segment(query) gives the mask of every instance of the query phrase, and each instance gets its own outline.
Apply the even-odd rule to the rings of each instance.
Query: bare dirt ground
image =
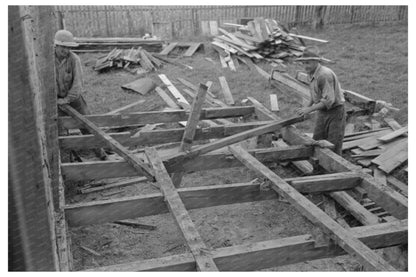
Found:
[[[336,61],[331,67],[338,75],[343,87],[377,99],[386,100],[402,110],[394,117],[401,124],[407,124],[407,25],[376,25],[374,26],[331,26],[320,32],[299,28],[300,33],[329,40],[330,43],[320,48],[326,57]],[[80,227],[70,229],[74,262],[74,270],[83,270],[96,267],[172,255],[187,252],[187,246],[170,213],[138,219],[141,223],[155,225],[158,229],[150,231],[117,225],[112,223]],[[215,248],[286,237],[310,233],[319,233],[314,226],[292,207],[286,203],[275,200],[214,207],[189,211],[190,215],[207,246]],[[269,107],[269,94],[277,93],[279,98],[280,116],[284,118],[291,116],[295,108],[300,106],[295,100],[274,90],[257,72],[250,71],[245,65],[240,65],[235,72],[222,69],[216,53],[205,42],[205,49],[196,53],[192,58],[180,58],[181,62],[195,68],[191,70],[167,64],[161,71],[147,75],[162,84],[156,74],[164,74],[180,89],[184,88],[175,78],[184,78],[195,84],[213,81],[212,91],[220,98],[218,76],[225,76],[237,103],[251,95]],[[104,73],[97,73],[91,68],[102,54],[79,54],[84,66],[85,84],[88,90],[86,99],[93,114],[108,112],[144,98],[146,102],[126,112],[157,110],[162,110],[167,106],[155,92],[145,96],[124,91],[120,86],[138,78],[126,71],[114,69]],[[250,181],[259,176],[244,168],[214,170],[189,174],[184,177],[183,186],[203,186],[215,184],[224,184]],[[324,259],[268,269],[274,271],[355,271],[361,268],[354,258],[347,256],[330,259]],[[105,193],[120,192],[114,198],[152,193],[158,190],[147,182],[118,189],[114,188]],[[77,184],[67,185],[67,203],[77,203],[105,199],[103,193],[76,194]],[[300,176],[295,170],[274,164],[271,168],[282,177]],[[94,256],[79,247],[85,246],[98,252],[102,256]],[[311,121],[299,125],[306,133],[311,131]],[[309,196],[314,203],[320,203],[321,195]],[[267,71],[271,70],[268,65],[260,64]],[[215,64],[208,61],[205,57],[213,58]]]

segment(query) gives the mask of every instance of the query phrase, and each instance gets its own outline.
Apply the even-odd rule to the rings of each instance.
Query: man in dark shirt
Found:
[[[344,105],[345,99],[340,84],[336,75],[331,69],[320,64],[322,58],[312,50],[306,49],[302,57],[296,60],[301,61],[304,65],[305,69],[309,75],[310,83],[310,91],[311,97],[308,105],[297,111],[298,115],[305,115],[317,110],[313,139],[318,140],[324,139],[334,144],[334,152],[341,156],[346,121],[346,117]]]
[[[79,45],[74,40],[72,33],[65,30],[59,30],[55,35],[54,45],[55,47],[55,63],[56,83],[58,100],[57,101],[58,105],[68,104],[81,114],[85,115],[90,114],[87,104],[83,96],[85,92],[82,75],[83,76],[80,58],[74,53],[70,49]],[[107,155],[101,147],[100,149],[94,149],[96,156],[103,160],[107,159]],[[82,127],[80,130],[82,134],[91,134],[88,130]],[[64,115],[66,114],[60,111],[59,115]]]

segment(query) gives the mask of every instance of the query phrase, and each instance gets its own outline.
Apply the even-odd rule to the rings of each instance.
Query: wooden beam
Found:
[[[319,259],[330,258],[346,254],[342,248],[332,245],[316,246],[316,241],[312,239],[312,235],[304,235],[259,242],[249,243],[241,245],[219,248],[213,251],[214,260],[221,271],[253,271]],[[371,226],[355,227],[350,229],[353,236],[363,242],[369,247],[373,249],[382,248],[407,243],[408,229],[407,220],[380,224]],[[121,264],[99,267],[90,269],[87,271],[195,271],[195,262],[191,254],[180,254],[159,258],[142,260]]]
[[[189,117],[186,125],[179,149],[179,151],[189,151],[194,140],[195,133],[199,120],[203,103],[204,103],[207,90],[207,86],[200,84],[198,92],[194,99],[191,109]],[[183,174],[184,173],[181,172],[172,174],[172,181],[175,187],[178,187],[182,180]]]
[[[408,126],[405,126],[386,135],[382,137],[381,137],[377,139],[385,143],[389,142],[402,135],[406,135],[406,134],[408,131]]]
[[[287,34],[290,35],[290,36],[299,38],[313,41],[318,42],[324,43],[328,43],[328,41],[326,40],[319,39],[311,37],[301,35],[290,33]]]
[[[200,117],[203,104],[205,100],[205,96],[207,92],[207,88],[204,84],[200,84],[198,92],[194,99],[187,123],[181,143],[180,148],[181,151],[189,151],[191,147],[192,143],[194,139],[195,133]]]
[[[158,94],[165,102],[170,108],[177,109],[181,109],[181,107],[180,106],[176,104],[176,102],[172,100],[172,99],[162,88],[158,87],[155,88],[155,89]]]
[[[224,76],[220,76],[219,79],[219,80],[222,90],[221,90],[224,96],[225,102],[228,105],[234,105],[235,103],[232,94],[230,90],[227,82]]]
[[[168,210],[162,194],[158,193],[154,193],[145,195],[115,199],[94,201],[85,203],[71,204],[65,206],[65,213],[68,223],[72,227],[102,223],[131,218],[135,218],[166,213]],[[269,191],[264,191],[260,189],[260,184],[255,182],[243,183],[215,185],[197,187],[181,188],[177,189],[178,193],[187,209],[197,209],[223,205],[251,202],[276,199],[276,194]],[[353,188],[359,184],[359,178],[355,175],[351,173],[335,174],[311,176],[285,179],[289,184],[302,193],[320,193]]]
[[[218,271],[218,269],[212,258],[212,256],[199,234],[179,195],[174,186],[155,148],[146,148],[145,152],[147,157],[155,172],[155,176],[169,208],[169,209],[181,231],[195,260],[198,271]],[[203,90],[203,96],[206,92],[206,86]]]
[[[390,184],[398,190],[405,196],[408,197],[408,185],[402,182],[393,176],[389,175],[388,174],[387,179],[388,183]]]
[[[303,116],[298,117],[294,117],[276,122],[250,130],[243,132],[212,142],[208,144],[196,147],[186,153],[181,153],[175,154],[170,157],[166,159],[173,163],[180,164],[197,156],[213,151],[232,144],[245,140],[249,138],[267,133],[276,131],[285,126],[299,122],[304,120]]]
[[[319,148],[315,148],[315,156],[319,159],[319,164],[329,172],[338,172],[353,171],[359,173],[363,179],[361,186],[367,191],[368,197],[384,209],[394,216],[400,219],[404,219],[407,218],[408,212],[408,201],[404,196],[387,186],[377,183],[371,175],[365,173],[358,167],[327,149]]]
[[[370,212],[366,209],[346,192],[344,191],[341,191],[337,192],[332,192],[328,194],[343,207],[348,211],[359,221],[363,224],[366,225],[372,225],[380,223],[380,219],[375,215]]]
[[[79,122],[81,123],[91,132],[99,139],[105,142],[106,146],[110,148],[126,160],[138,173],[142,174],[149,179],[153,180],[154,176],[152,170],[145,164],[135,156],[128,152],[122,145],[96,126],[90,121],[83,116],[70,106],[66,104],[67,105],[59,105],[60,109],[75,118]]]
[[[89,120],[99,127],[114,127],[134,125],[141,125],[159,123],[177,122],[187,120],[189,111],[181,110],[175,111],[154,111],[148,112],[128,113],[120,115],[86,115],[85,118]],[[248,115],[254,113],[254,107],[224,107],[220,108],[203,108],[201,114],[201,119],[212,119],[219,118],[238,117]],[[59,117],[58,124],[67,129],[76,129],[81,127],[82,125],[71,117]]]
[[[140,100],[135,102],[122,107],[116,109],[111,111],[111,112],[106,113],[105,115],[111,115],[120,113],[120,112],[128,109],[137,105],[141,104],[145,102],[146,101],[142,99]]]
[[[72,180],[76,181],[85,180],[92,180],[123,177],[138,177],[137,172],[129,166],[128,162],[122,161],[103,161],[95,162],[72,163],[62,163],[62,172],[66,180]],[[166,162],[165,163],[169,173],[178,172],[192,172],[204,170],[209,170],[234,167],[240,167],[243,165],[228,152],[222,153],[212,153],[203,155],[178,165],[174,163]],[[255,149],[248,151],[264,162],[272,162],[296,160],[303,160],[309,158],[313,153],[313,147],[309,146],[289,146],[291,147],[279,148]]]
[[[318,225],[325,233],[329,234],[340,247],[350,254],[358,258],[360,262],[367,270],[380,271],[395,271],[395,269],[363,243],[353,236],[352,234],[341,227],[324,212],[293,188],[273,172],[240,147],[236,146],[230,146],[229,149],[239,160],[251,169],[263,175],[273,183],[273,189],[278,193],[285,197],[289,202],[305,216],[314,223]]]
[[[190,104],[189,103],[177,89],[164,74],[160,74],[159,77],[162,81],[167,87],[168,89],[175,98],[180,106],[184,108],[184,109],[188,109],[190,108]]]
[[[361,108],[370,111],[370,113],[374,113],[376,102],[375,100],[355,92],[347,90],[344,90],[344,94],[345,100],[352,104],[353,105]]]
[[[273,112],[278,112],[279,110],[279,108],[277,96],[276,94],[270,94],[270,98],[271,110]]]
[[[165,129],[146,131],[141,131],[137,137],[132,137],[130,133],[131,132],[107,133],[113,138],[126,147],[130,146],[141,147],[181,141],[185,128],[176,128],[174,129]],[[218,125],[207,128],[197,128],[194,139],[195,141],[202,140],[222,138],[261,126],[263,126],[270,123],[270,121],[257,122],[239,123],[227,125]],[[75,136],[65,136],[59,137],[59,141],[61,149],[71,149],[75,150],[80,149],[90,149],[104,147],[104,143],[95,139],[94,135],[77,135]]]

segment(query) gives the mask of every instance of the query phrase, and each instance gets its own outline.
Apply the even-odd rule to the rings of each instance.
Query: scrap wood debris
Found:
[[[151,71],[155,71],[159,69],[163,66],[163,61],[155,57],[140,46],[136,50],[133,46],[130,50],[124,50],[115,48],[109,53],[104,57],[98,59],[95,66],[94,65],[94,70],[99,71],[115,67],[118,68],[123,68],[133,73],[138,73],[143,71],[147,72]]]
[[[401,127],[394,119],[385,118],[386,122],[390,127],[351,133],[345,135],[343,146],[343,151],[351,151],[351,157],[355,162],[365,168],[371,169],[376,180],[382,183],[389,183],[407,197],[407,185],[391,176],[394,170],[398,169],[399,171],[403,164],[407,162],[408,158],[408,126]]]
[[[245,56],[259,60],[263,59],[270,62],[283,63],[290,58],[294,58],[302,56],[305,49],[303,39],[307,39],[323,43],[329,42],[324,40],[299,35],[291,33],[282,25],[275,20],[271,19],[256,18],[254,21],[250,21],[245,25],[232,24],[233,28],[238,27],[239,30],[233,33],[227,31],[221,28],[217,28],[221,35],[215,37],[211,43],[213,47],[223,58],[232,55]],[[225,25],[231,25],[226,23]]]

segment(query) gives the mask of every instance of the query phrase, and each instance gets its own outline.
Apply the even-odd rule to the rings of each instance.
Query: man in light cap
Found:
[[[54,43],[55,49],[55,61],[56,83],[58,100],[57,101],[58,105],[68,104],[81,114],[85,115],[90,114],[87,104],[83,96],[85,92],[82,75],[83,76],[80,58],[74,53],[70,49],[78,46],[74,39],[72,33],[66,30],[59,30],[55,35]],[[103,149],[95,149],[96,154],[100,159],[104,160],[108,157]],[[82,134],[91,134],[87,129],[82,128],[80,130]],[[63,112],[59,111],[59,115],[65,115]]]
[[[336,75],[331,69],[320,64],[323,58],[318,55],[316,49],[306,49],[302,57],[295,60],[302,62],[306,71],[309,75],[310,85],[310,91],[311,97],[308,105],[297,111],[298,115],[305,115],[317,110],[313,139],[320,140],[324,139],[334,144],[334,152],[341,156],[346,121],[346,117],[344,105],[345,99],[340,84]]]

